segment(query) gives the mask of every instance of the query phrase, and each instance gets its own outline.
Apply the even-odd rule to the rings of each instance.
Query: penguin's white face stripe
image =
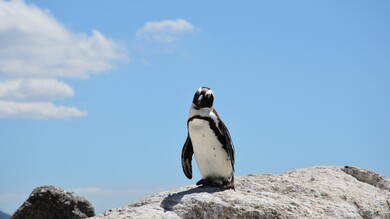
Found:
[[[208,95],[212,95],[213,94],[212,90],[208,90],[205,95],[208,96]]]
[[[200,95],[198,99],[199,104],[203,98],[203,95]]]

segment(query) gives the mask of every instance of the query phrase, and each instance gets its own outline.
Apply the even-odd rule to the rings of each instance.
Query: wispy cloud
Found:
[[[183,19],[177,19],[175,20],[171,20],[153,21],[147,22],[142,28],[137,31],[137,35],[138,37],[163,43],[172,43],[176,41],[178,37],[184,34],[196,31],[198,29],[187,21]]]
[[[55,79],[13,79],[0,82],[0,99],[4,100],[13,101],[51,101],[61,99],[68,97],[73,97],[74,93],[73,89],[65,83]]]
[[[50,102],[24,102],[2,101],[0,99],[0,118],[9,118],[32,119],[64,119],[74,117],[80,117],[85,116],[88,112],[80,110],[75,107],[61,106],[57,106]]]
[[[74,96],[74,91],[70,86],[58,80],[62,78],[88,78],[92,75],[108,71],[114,68],[116,62],[128,60],[127,53],[124,46],[107,38],[98,31],[94,30],[91,35],[83,33],[75,33],[65,27],[49,12],[19,0],[9,1],[0,1],[0,78],[4,78],[0,85],[0,117],[29,118],[44,118],[59,119],[85,116],[87,113],[74,107],[58,106],[51,102],[57,100]]]

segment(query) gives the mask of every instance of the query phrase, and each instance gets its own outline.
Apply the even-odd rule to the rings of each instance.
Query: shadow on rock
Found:
[[[162,201],[160,205],[164,210],[165,211],[172,211],[173,207],[179,203],[184,196],[189,195],[196,193],[213,193],[223,191],[223,190],[217,187],[205,187],[201,186],[203,187],[198,187],[189,189],[184,191],[172,194],[170,194],[162,200]]]

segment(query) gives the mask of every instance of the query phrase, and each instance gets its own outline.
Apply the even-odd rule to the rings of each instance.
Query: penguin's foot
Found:
[[[210,182],[206,180],[202,179],[200,180],[195,184],[198,186],[212,186]]]
[[[231,189],[235,190],[234,183],[234,181],[222,181],[222,183],[217,181],[218,182],[208,181],[210,180],[200,179],[196,184],[197,186],[201,186],[208,187],[206,186],[213,187],[217,187],[221,189],[222,190]]]
[[[223,182],[220,186],[220,188],[224,190],[229,189],[233,189],[235,192],[234,180],[230,181],[223,181]]]

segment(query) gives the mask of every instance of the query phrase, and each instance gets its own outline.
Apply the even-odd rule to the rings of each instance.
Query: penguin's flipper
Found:
[[[184,173],[188,179],[192,179],[192,164],[191,164],[193,153],[193,148],[191,140],[189,136],[188,134],[188,136],[182,150],[181,160],[182,164],[183,171]]]
[[[225,142],[224,147],[223,147],[226,151],[228,155],[230,158],[233,170],[234,171],[235,156],[235,152],[234,145],[231,138],[230,134],[226,126],[222,121],[216,111],[214,110],[213,112],[217,117],[219,121],[218,127],[221,131],[223,136],[224,136]]]

